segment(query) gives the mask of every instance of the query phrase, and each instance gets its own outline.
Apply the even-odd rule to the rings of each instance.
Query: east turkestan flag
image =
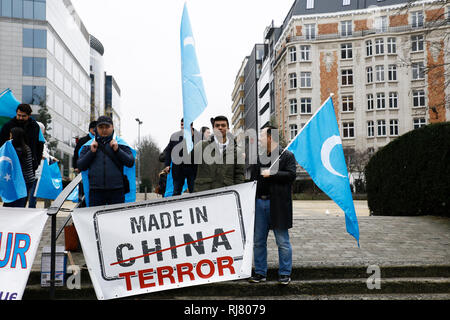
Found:
[[[184,130],[184,136],[187,144],[188,152],[192,151],[193,147],[191,129],[191,125],[203,112],[208,104],[201,74],[197,58],[196,47],[186,4],[185,2],[184,7],[180,31],[181,52],[182,74],[183,108]]]
[[[20,163],[20,161],[10,139],[0,149],[0,196],[5,203],[10,203],[27,196],[27,190]]]
[[[331,96],[319,109],[302,129],[287,148],[293,153],[297,161],[309,174],[317,186],[329,196],[345,213],[346,228],[348,233],[352,235],[357,241],[359,247],[359,228],[350,187],[348,172],[343,151],[342,142]]]
[[[39,180],[37,184],[34,196],[37,198],[47,199],[51,200],[55,200],[63,190],[62,180],[62,176],[57,161],[49,166],[47,158],[43,162],[43,166],[41,175]]]

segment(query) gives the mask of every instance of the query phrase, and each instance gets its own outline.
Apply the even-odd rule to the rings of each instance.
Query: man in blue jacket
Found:
[[[106,116],[101,116],[97,121],[96,133],[95,138],[84,145],[81,149],[77,165],[79,170],[87,174],[88,180],[88,200],[87,202],[89,207],[116,204],[125,202],[125,194],[130,186],[125,185],[127,181],[124,177],[124,166],[130,168],[134,166],[135,159],[132,152],[131,148],[123,143],[118,143],[114,135],[114,126],[111,118]],[[134,183],[129,181],[127,183]]]

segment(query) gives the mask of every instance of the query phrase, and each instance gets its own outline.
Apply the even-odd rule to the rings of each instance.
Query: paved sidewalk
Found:
[[[291,240],[293,247],[293,260],[294,267],[314,266],[368,266],[374,264],[381,266],[386,265],[450,265],[450,218],[426,216],[422,217],[376,217],[370,216],[366,201],[355,201],[360,230],[360,249],[355,240],[346,232],[344,215],[332,201],[294,201],[294,228],[290,230]],[[40,271],[42,247],[50,245],[50,218],[47,223],[33,267],[33,271]],[[278,264],[278,254],[272,231],[268,241],[268,265],[276,268]],[[84,259],[80,252],[72,254],[77,265],[84,265]],[[67,213],[62,212],[57,219],[57,231],[67,217]],[[57,245],[64,245],[64,232],[58,240]]]

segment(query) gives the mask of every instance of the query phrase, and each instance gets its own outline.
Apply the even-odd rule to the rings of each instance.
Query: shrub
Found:
[[[367,187],[368,205],[373,215],[390,216],[410,216],[429,215],[450,216],[450,122],[434,124],[409,132],[393,141],[374,154],[366,167],[365,172]]]

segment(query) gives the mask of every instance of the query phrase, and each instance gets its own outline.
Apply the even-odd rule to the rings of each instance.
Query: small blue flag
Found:
[[[23,198],[27,197],[27,191],[26,186],[21,167],[19,159],[10,139],[0,148],[0,196],[5,203],[10,203]]]
[[[350,234],[357,240],[359,247],[359,228],[350,187],[349,179],[338,125],[333,104],[332,98],[330,97],[303,128],[287,148],[287,149],[293,153],[298,163],[306,170],[318,187],[328,195],[344,211],[347,231]]]
[[[180,34],[181,48],[182,77],[183,105],[184,135],[187,145],[187,149],[190,153],[193,148],[191,129],[191,125],[203,112],[208,104],[196,53],[195,43],[189,17],[186,3],[185,2],[182,18]]]
[[[79,201],[79,185],[76,186],[76,187],[68,197],[66,200],[69,201],[73,201],[71,202],[78,203]]]
[[[17,108],[20,103],[14,96],[10,89],[7,89],[1,93],[0,94],[0,130],[4,124],[9,121],[16,116],[16,112]]]
[[[164,197],[172,197],[173,195],[174,189],[172,171],[172,162],[170,168],[170,171],[168,175],[167,174],[166,187]],[[183,194],[188,188],[187,181],[187,179],[186,178],[182,191]]]
[[[45,159],[44,162],[41,175],[36,187],[35,196],[37,198],[55,200],[63,190],[62,178],[60,170],[57,161],[51,165],[48,164],[47,159]]]

